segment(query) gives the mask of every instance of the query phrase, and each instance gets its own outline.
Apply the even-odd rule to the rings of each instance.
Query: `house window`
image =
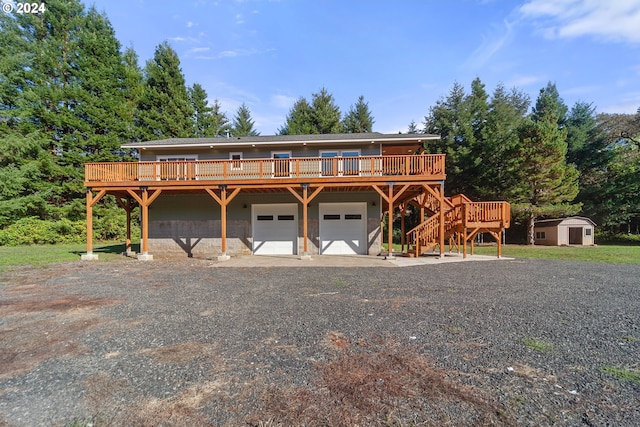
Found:
[[[196,178],[196,165],[185,163],[186,162],[194,162],[198,160],[198,156],[194,154],[195,155],[157,155],[156,160],[162,163],[156,167],[156,180],[187,180]]]
[[[289,151],[272,151],[273,165],[273,177],[291,177],[291,152]]]
[[[535,235],[535,238],[541,240],[545,240],[546,238],[546,232],[542,231],[537,231]]]
[[[592,230],[589,228],[585,228],[585,235],[587,236],[591,236],[592,234]]]
[[[229,158],[232,162],[231,163],[231,170],[242,170],[243,166],[242,160],[243,158],[242,152],[232,152],[230,153],[229,154]]]
[[[321,163],[320,170],[322,176],[348,176],[359,175],[360,171],[360,160],[357,158],[360,157],[360,150],[328,150],[320,152]],[[338,157],[337,161],[333,160]]]

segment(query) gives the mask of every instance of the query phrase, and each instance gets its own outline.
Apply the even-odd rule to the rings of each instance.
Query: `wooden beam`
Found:
[[[387,196],[382,189],[379,188],[378,185],[372,185],[371,187],[377,192],[378,192],[385,202],[389,203],[389,200]]]
[[[443,182],[440,186],[439,196],[438,199],[440,203],[439,222],[439,238],[440,254],[440,258],[444,258],[444,253],[445,247],[444,249],[445,239],[445,213],[444,204],[446,199],[444,195],[444,185]]]

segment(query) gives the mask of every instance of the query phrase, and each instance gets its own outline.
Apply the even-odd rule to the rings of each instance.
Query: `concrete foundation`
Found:
[[[140,261],[152,261],[153,259],[153,255],[146,253],[142,253],[137,255],[137,259]]]
[[[81,260],[86,261],[95,261],[99,259],[99,258],[98,254],[91,253],[81,254]]]

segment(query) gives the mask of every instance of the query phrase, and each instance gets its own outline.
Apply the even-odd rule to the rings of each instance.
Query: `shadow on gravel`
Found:
[[[103,245],[97,245],[97,247],[94,247],[93,252],[95,253],[120,254],[124,253],[126,249],[126,245],[123,243],[121,244]],[[137,253],[140,249],[140,244],[132,244],[132,251]],[[81,255],[87,252],[83,250],[78,251],[73,251],[69,252],[77,255]]]

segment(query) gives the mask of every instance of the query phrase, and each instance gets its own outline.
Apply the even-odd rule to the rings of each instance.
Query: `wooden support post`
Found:
[[[148,241],[149,219],[149,215],[148,210],[151,203],[161,194],[162,190],[157,188],[153,193],[149,194],[147,187],[140,187],[141,195],[139,195],[134,191],[130,189],[127,189],[127,193],[137,201],[141,209],[142,235],[141,242],[141,254],[138,255],[138,260],[143,261],[148,261],[153,260],[153,256],[148,253]]]
[[[213,189],[205,188],[205,191],[221,206],[221,254],[216,258],[220,261],[225,261],[231,259],[227,254],[227,206],[235,197],[239,193],[241,189],[240,187],[235,188],[230,194],[227,194],[227,185],[219,185],[220,193],[220,197],[215,193]]]
[[[444,183],[440,183],[439,200],[440,207],[439,218],[439,238],[440,254],[440,258],[444,258],[444,254],[445,250],[444,246],[445,244],[445,208],[444,206],[445,202],[444,187]]]
[[[292,187],[286,187],[288,191],[292,194],[301,202],[303,209],[303,253],[299,259],[307,260],[311,259],[308,250],[308,206],[311,201],[324,189],[324,186],[322,185],[315,189],[312,194],[308,193],[309,184],[303,182],[302,187],[302,196]]]
[[[132,252],[131,229],[131,222],[132,200],[129,198],[127,198],[126,206],[126,232],[125,253],[129,256]]]
[[[227,243],[226,239],[227,223],[227,200],[226,186],[220,186],[221,195],[220,193],[221,203],[221,247],[222,257],[227,257]]]
[[[392,245],[393,233],[393,184],[389,182],[388,189],[388,222],[387,220],[388,226],[388,257],[393,257],[393,249]]]
[[[125,250],[124,255],[130,256],[133,254],[131,248],[132,250],[131,231],[131,214],[133,207],[133,200],[129,197],[123,200],[116,196],[116,200],[119,206],[120,206],[125,210],[126,214],[126,233]]]
[[[94,198],[91,188],[87,188],[86,193],[86,225],[87,247],[87,253],[82,255],[81,256],[81,260],[98,260],[98,255],[93,253],[93,206],[106,194],[106,190],[101,190]]]
[[[497,234],[497,257],[500,258],[501,258],[502,248],[502,237],[504,232],[505,231],[501,228],[499,232]]]
[[[309,259],[308,248],[308,185],[303,185],[303,245],[303,250],[302,259]]]
[[[143,256],[148,256],[148,231],[149,227],[148,200],[148,190],[145,188],[142,189],[141,199],[142,221],[142,238],[141,251]]]
[[[401,252],[404,253],[405,251],[405,216],[407,205],[407,203],[403,203],[400,205],[401,215]]]

